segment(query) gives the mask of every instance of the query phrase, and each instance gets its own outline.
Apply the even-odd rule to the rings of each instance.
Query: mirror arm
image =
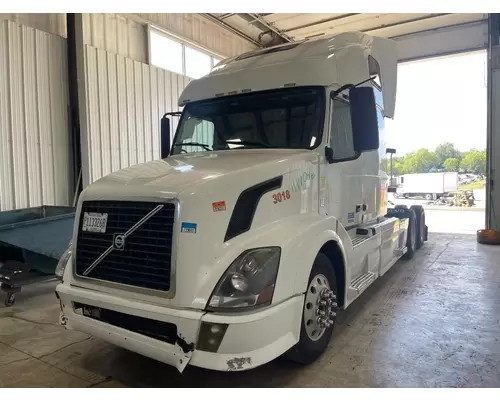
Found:
[[[163,115],[163,119],[164,118],[168,116],[179,116],[183,113],[180,111],[175,111],[173,112],[168,112]]]
[[[346,84],[342,86],[338,89],[332,92],[331,93],[331,99],[333,99],[337,97],[338,95],[339,94],[345,90],[354,88],[359,86],[367,82],[372,81],[376,78],[373,77],[370,77],[370,78],[360,82],[356,84]]]

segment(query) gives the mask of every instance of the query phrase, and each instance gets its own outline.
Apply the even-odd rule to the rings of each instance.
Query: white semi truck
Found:
[[[189,83],[178,100],[183,109],[171,146],[168,115],[162,121],[162,159],[115,172],[88,186],[79,196],[72,244],[61,260],[57,271],[62,280],[55,290],[61,305],[61,324],[176,367],[181,373],[188,364],[215,370],[247,370],[284,355],[300,363],[311,363],[323,353],[330,342],[338,311],[346,308],[401,258],[411,258],[428,238],[423,208],[399,206],[387,209],[388,176],[385,171],[386,147],[383,118],[395,115],[397,54],[394,41],[354,32],[250,52],[221,62],[209,75]]]
[[[405,197],[403,198],[414,197],[424,197],[428,200],[435,200],[458,190],[459,184],[458,172],[435,172],[433,173],[419,173],[402,175],[397,178],[398,184],[397,190],[394,194],[394,198]]]

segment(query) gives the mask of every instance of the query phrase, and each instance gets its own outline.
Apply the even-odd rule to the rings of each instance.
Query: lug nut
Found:
[[[321,310],[317,310],[316,313],[316,315],[321,316],[319,317],[323,317],[326,316],[326,312]]]
[[[331,302],[331,307],[337,308],[338,306],[339,305],[335,302],[333,302],[332,304]]]
[[[324,300],[320,300],[319,302],[319,306],[327,306],[327,302]]]
[[[333,318],[336,317],[336,313],[332,311],[329,312],[329,317]]]
[[[328,324],[330,325],[334,323],[334,321],[330,319],[329,321],[328,319]]]

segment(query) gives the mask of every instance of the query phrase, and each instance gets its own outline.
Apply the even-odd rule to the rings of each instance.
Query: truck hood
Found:
[[[294,164],[303,157],[307,157],[312,152],[305,150],[249,149],[243,150],[219,151],[178,155],[133,166],[107,175],[86,188],[83,196],[85,200],[98,200],[108,198],[116,199],[146,197],[161,199],[166,198],[178,198],[183,191],[197,184],[208,184],[213,185],[217,182],[223,184],[220,179],[244,172],[267,169],[271,177],[289,172],[294,169]],[[270,165],[274,165],[271,169],[269,172]],[[297,164],[296,169],[301,168]]]

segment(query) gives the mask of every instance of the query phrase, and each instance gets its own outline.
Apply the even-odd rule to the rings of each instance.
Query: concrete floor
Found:
[[[340,315],[336,331],[326,354],[312,366],[300,367],[280,359],[257,369],[241,373],[221,373],[188,367],[182,376],[175,369],[76,332],[66,331],[57,324],[59,310],[53,291],[54,283],[32,286],[20,294],[13,309],[0,308],[0,387],[180,387],[475,387],[500,387],[500,247],[479,246],[472,235],[430,234],[430,240],[412,261],[398,263],[346,311]]]

